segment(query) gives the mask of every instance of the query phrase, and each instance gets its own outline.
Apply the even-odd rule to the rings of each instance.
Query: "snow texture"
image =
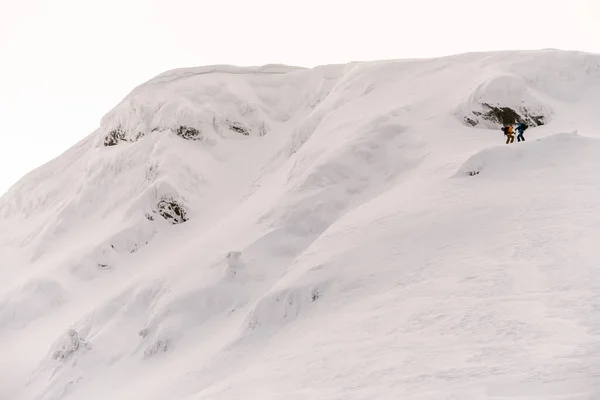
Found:
[[[97,399],[184,400],[221,399],[600,400],[600,275],[597,245],[600,235],[600,55],[548,50],[526,52],[472,53],[443,58],[356,63],[307,69],[277,65],[248,68],[221,65],[168,71],[137,87],[101,120],[99,128],[56,159],[29,173],[0,199],[0,399],[22,400]],[[530,121],[525,142],[506,145],[500,128],[504,118]]]

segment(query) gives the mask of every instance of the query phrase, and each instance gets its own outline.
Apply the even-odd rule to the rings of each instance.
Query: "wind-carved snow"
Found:
[[[597,371],[600,364],[597,254],[599,145],[597,134],[600,79],[599,56],[572,52],[542,51],[469,54],[437,59],[355,63],[306,69],[276,65],[252,68],[213,66],[169,71],[137,87],[101,120],[99,129],[55,160],[30,173],[0,199],[0,368],[0,399],[165,399],[184,400],[246,398],[368,399],[593,399],[600,394]],[[503,144],[502,118],[532,120],[524,143]]]
[[[548,123],[553,114],[553,110],[541,100],[535,90],[527,86],[525,79],[514,75],[499,75],[485,81],[478,86],[465,103],[459,105],[458,114],[470,125],[482,125],[492,129],[499,123],[516,123],[511,118],[511,111],[530,126],[542,125]],[[497,109],[504,109],[508,111],[498,112]]]

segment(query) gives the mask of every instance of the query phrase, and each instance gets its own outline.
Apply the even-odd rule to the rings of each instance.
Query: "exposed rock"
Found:
[[[478,123],[478,121],[474,120],[473,119],[466,116],[464,118],[466,123],[467,123],[472,126],[476,126]]]
[[[106,136],[104,140],[104,146],[114,146],[122,142],[127,142],[132,143],[138,141],[146,135],[144,132],[139,131],[134,133],[132,132],[126,132],[120,125],[118,127],[110,131]],[[204,138],[200,130],[196,128],[183,125],[175,130],[176,135],[186,140],[200,140]],[[166,130],[164,128],[155,127],[150,132],[161,132]]]
[[[265,123],[263,122],[261,122],[259,129],[259,134],[261,137],[266,135],[267,131],[267,128]]]
[[[153,182],[156,178],[158,174],[158,163],[156,160],[152,160],[154,161],[148,163],[145,169],[145,174],[146,180],[150,181],[148,182]]]
[[[237,122],[232,122],[228,121],[229,126],[230,130],[234,131],[241,134],[245,136],[249,136],[250,134],[250,130],[241,124]]]
[[[476,118],[470,118],[469,116],[465,116],[465,122],[472,126],[475,126],[479,124],[479,118],[484,120],[503,125],[513,125],[522,122],[526,123],[531,126],[538,126],[546,124],[546,117],[543,115],[534,115],[525,107],[519,109],[520,113],[509,107],[496,106],[485,103],[481,104],[487,111],[482,112],[478,111],[473,111],[472,113]]]
[[[197,129],[192,127],[185,126],[181,126],[177,129],[176,133],[178,136],[186,140],[201,140],[202,136],[201,132]]]
[[[186,213],[183,207],[176,202],[172,200],[161,200],[158,204],[158,211],[161,216],[173,224],[178,224],[187,221]]]
[[[118,127],[112,130],[108,133],[104,139],[104,146],[114,146],[122,142],[135,142],[139,140],[146,135],[144,132],[137,132],[133,138],[129,137],[126,131],[119,125]]]
[[[160,352],[164,352],[168,351],[171,346],[171,341],[168,339],[160,339],[153,344],[148,347],[144,352],[144,356],[145,358],[149,358],[155,355]]]
[[[91,345],[86,341],[79,336],[77,332],[73,329],[69,329],[66,334],[64,339],[57,345],[57,349],[53,353],[52,358],[56,360],[64,360],[69,358],[75,353],[82,349],[91,349]]]
[[[322,295],[317,287],[312,292],[311,297],[311,301],[314,302],[319,299]]]
[[[118,143],[123,141],[127,141],[125,137],[125,133],[120,126],[115,129],[111,130],[107,135],[104,140],[104,146],[108,147],[109,146],[113,146],[118,144]]]
[[[464,101],[457,104],[456,115],[467,125],[495,129],[500,125],[506,125],[524,122],[531,126],[537,126],[547,124],[553,113],[552,107],[543,100],[523,77],[508,73],[500,73],[481,81]]]

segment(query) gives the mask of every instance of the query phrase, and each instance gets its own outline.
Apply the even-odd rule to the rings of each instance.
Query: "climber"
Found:
[[[525,140],[523,136],[523,132],[528,128],[528,125],[524,123],[520,122],[516,127],[515,129],[517,132],[518,133],[517,138],[518,142],[522,141],[526,141]]]
[[[501,128],[501,129],[507,137],[506,144],[513,143],[514,141],[514,134],[512,125],[508,125]]]

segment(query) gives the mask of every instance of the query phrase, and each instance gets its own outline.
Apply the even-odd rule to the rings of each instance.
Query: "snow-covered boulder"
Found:
[[[185,208],[176,201],[171,199],[162,199],[157,203],[158,212],[161,216],[172,224],[179,224],[187,221],[186,213]]]
[[[540,126],[548,123],[553,115],[553,110],[541,100],[532,88],[527,85],[524,79],[518,76],[509,74],[503,74],[486,79],[457,107],[456,114],[466,125],[490,128],[495,128],[501,125],[515,124],[519,122],[524,122],[531,126]]]
[[[92,348],[91,344],[83,338],[79,336],[78,332],[74,329],[68,329],[65,335],[57,340],[53,346],[54,350],[52,352],[52,358],[60,361],[67,360],[73,357],[74,354],[82,350],[91,350]]]

